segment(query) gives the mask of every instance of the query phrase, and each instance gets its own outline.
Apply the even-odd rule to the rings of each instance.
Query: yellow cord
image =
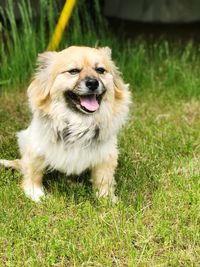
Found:
[[[52,37],[48,45],[47,50],[52,51],[50,50],[55,50],[58,46],[61,40],[63,33],[64,30],[67,25],[68,25],[69,21],[71,15],[76,2],[76,0],[66,0],[65,4],[60,15],[58,22],[56,26]]]

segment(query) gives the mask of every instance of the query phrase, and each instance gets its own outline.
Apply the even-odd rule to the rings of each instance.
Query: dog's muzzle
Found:
[[[101,103],[101,101],[106,90],[100,81],[99,81],[95,78],[91,77],[87,77],[87,78],[81,81],[76,90],[71,91],[67,91],[64,93],[65,99],[69,101],[70,100],[73,105],[79,110],[83,112],[88,114],[96,112],[99,108]]]

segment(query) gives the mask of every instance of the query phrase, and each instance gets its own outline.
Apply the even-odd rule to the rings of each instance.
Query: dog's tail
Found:
[[[18,170],[22,169],[21,168],[21,160],[19,159],[14,160],[10,160],[0,159],[0,165],[4,165],[6,168],[10,168]]]

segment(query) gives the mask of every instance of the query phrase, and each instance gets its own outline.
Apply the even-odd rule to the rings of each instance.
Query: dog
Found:
[[[112,60],[111,55],[111,49],[107,47],[95,48],[80,46],[71,46],[59,52],[45,52],[38,55],[37,63],[38,67],[31,83],[27,91],[30,108],[32,112],[32,119],[30,124],[27,129],[20,131],[17,135],[21,158],[14,160],[0,160],[0,163],[6,167],[10,167],[18,170],[22,172],[23,176],[22,186],[26,196],[37,202],[45,197],[44,189],[42,183],[43,174],[46,169],[57,170],[68,175],[79,175],[84,171],[89,169],[91,172],[91,181],[98,197],[102,197],[109,196],[114,203],[116,201],[115,190],[115,180],[114,175],[117,164],[118,155],[117,142],[117,135],[120,129],[127,119],[131,98],[128,84],[125,84],[118,69]]]

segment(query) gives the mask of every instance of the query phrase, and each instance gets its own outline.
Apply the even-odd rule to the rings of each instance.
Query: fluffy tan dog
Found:
[[[7,160],[1,160],[0,163],[7,167],[11,167],[21,171],[23,175],[23,188],[26,195],[35,201],[39,201],[44,195],[42,183],[43,172],[47,168],[59,170],[67,175],[74,174],[80,174],[87,169],[91,170],[91,179],[98,196],[110,196],[113,201],[115,201],[114,187],[115,183],[114,174],[117,163],[118,154],[117,147],[117,134],[127,117],[130,100],[130,94],[128,90],[128,85],[124,84],[119,72],[111,59],[111,51],[108,47],[96,49],[96,48],[72,46],[60,52],[46,52],[38,56],[38,69],[33,80],[28,89],[29,104],[33,114],[32,120],[28,128],[18,133],[18,142],[21,154],[21,159],[11,161]]]

